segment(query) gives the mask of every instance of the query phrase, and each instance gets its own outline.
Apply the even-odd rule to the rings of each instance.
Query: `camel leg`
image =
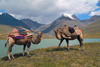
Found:
[[[84,44],[83,39],[78,42],[80,42],[80,46],[79,51],[82,45],[83,47],[83,52],[84,50]]]
[[[23,57],[24,55],[26,44],[25,44],[23,48]]]
[[[78,38],[77,38],[80,44],[80,46],[79,50],[80,50],[82,45],[83,45],[83,52],[84,50],[84,44],[83,40],[79,35]]]
[[[59,45],[57,49],[59,49],[60,46],[64,39],[60,40],[60,41]]]
[[[31,42],[30,41],[27,45],[27,56],[30,57],[29,54],[29,47],[31,46]]]
[[[8,47],[7,53],[9,60],[11,60],[10,55],[10,48],[12,47]]]
[[[11,60],[10,55],[12,56],[13,59],[15,59],[15,57],[12,55],[12,46],[10,46],[8,47],[7,53],[9,60]],[[9,54],[11,54],[9,55]]]
[[[81,42],[82,46],[83,44],[83,52],[84,50],[84,43],[82,39]]]
[[[69,51],[70,50],[69,45],[69,40],[66,39],[68,50]]]
[[[12,52],[10,52],[10,56],[11,55],[14,60],[15,58],[12,54]]]
[[[11,55],[14,60],[15,58],[12,54],[12,47],[14,46],[11,46],[10,49],[10,55]]]

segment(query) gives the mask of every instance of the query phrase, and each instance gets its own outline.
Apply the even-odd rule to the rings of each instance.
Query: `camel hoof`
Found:
[[[55,49],[58,50],[59,50],[59,48]]]
[[[81,50],[84,51],[86,50]]]
[[[11,61],[11,59],[8,60]]]
[[[15,58],[12,59],[15,60]]]
[[[55,49],[57,51],[60,49]]]
[[[29,58],[30,58],[29,54],[28,57]]]
[[[80,52],[80,47],[79,50]]]
[[[21,54],[24,56],[24,53]]]
[[[22,56],[24,56],[23,54]]]
[[[69,49],[68,51],[70,51]]]

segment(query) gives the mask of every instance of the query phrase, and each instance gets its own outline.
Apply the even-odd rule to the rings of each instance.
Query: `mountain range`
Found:
[[[22,21],[28,25],[32,30],[35,30],[41,26],[45,25],[43,24],[38,23],[35,21],[31,21],[33,20],[26,18],[28,19],[21,19],[21,21]]]
[[[30,27],[20,20],[17,19],[7,13],[4,13],[0,15],[0,24],[5,25],[16,26],[20,26],[25,28],[30,29]]]
[[[81,20],[79,21],[87,25],[91,24],[93,21],[95,23],[96,20],[100,19],[100,16],[96,15],[95,15],[90,18],[86,20]]]
[[[85,27],[84,27],[82,31],[85,33],[89,34],[100,33],[100,19],[97,19],[97,20],[91,23]]]
[[[53,34],[53,29],[56,28],[62,27],[66,24],[68,26],[74,27],[74,25],[76,25],[80,28],[86,26],[84,23],[79,22],[79,19],[75,16],[77,15],[72,15],[62,14],[62,16],[61,16],[53,22],[51,24],[48,28],[41,32],[46,33]]]
[[[37,22],[27,18],[28,19],[23,19],[19,20],[15,18],[9,14],[8,13],[4,13],[0,15],[0,25],[8,25],[14,27],[12,26],[16,27],[14,26],[18,27],[21,26],[19,27],[23,27],[30,30],[34,30],[38,32],[39,31],[43,32],[44,33],[51,34],[49,35],[54,35],[53,29],[56,28],[62,27],[66,24],[68,26],[74,27],[72,26],[76,25],[80,28],[85,27],[87,27],[89,24],[90,26],[98,22],[95,21],[99,20],[98,21],[99,24],[100,19],[99,21],[100,17],[100,16],[94,15],[96,16],[93,16],[90,18],[86,20],[82,20],[78,19],[76,15],[74,14],[67,14],[65,13],[63,14],[52,22],[51,24],[41,24]],[[86,33],[86,30],[82,30],[85,31]],[[83,28],[85,29],[87,28]]]

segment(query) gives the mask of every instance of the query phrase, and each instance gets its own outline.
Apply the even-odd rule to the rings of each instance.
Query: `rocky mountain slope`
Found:
[[[41,26],[34,31],[38,31],[37,32],[46,30],[51,24],[45,24]]]
[[[51,24],[48,28],[41,32],[46,33],[54,34],[52,33],[54,33],[53,30],[55,28],[63,27],[66,23],[67,26],[75,27],[73,26],[76,25],[80,28],[86,26],[86,25],[78,21],[80,20],[75,16],[77,15],[64,14],[61,15],[63,16],[61,16],[53,22]]]
[[[99,19],[95,21],[83,28],[83,32],[88,34],[89,33],[100,33],[100,19]]]
[[[19,26],[23,27],[27,29],[32,29],[22,21],[15,18],[7,13],[2,13],[4,14],[0,14],[0,24],[5,25],[15,26]]]
[[[9,14],[7,13],[2,13],[4,14],[0,14],[0,24],[3,25],[8,25],[8,28],[10,26],[14,27],[15,26],[16,28],[16,25],[18,29],[20,27],[18,26],[23,27],[30,30],[34,30],[38,32],[40,31],[41,32],[45,34],[46,33],[47,34],[54,35],[53,29],[56,28],[62,27],[66,24],[68,26],[74,27],[72,26],[76,25],[80,28],[85,27],[85,26],[87,27],[83,29],[84,34],[86,32],[90,33],[89,32],[91,33],[91,32],[95,31],[93,32],[98,32],[100,25],[99,20],[100,22],[99,18],[100,20],[100,16],[94,15],[96,16],[93,16],[90,18],[86,20],[82,20],[78,19],[76,15],[74,14],[67,14],[65,13],[63,14],[58,18],[50,24],[45,25],[47,24],[41,24],[37,22],[30,19],[25,19],[19,20],[15,18]],[[6,30],[6,27],[5,28]]]
[[[39,28],[39,27],[44,25],[45,24],[41,24],[37,22],[30,19],[24,19],[20,20],[22,21],[26,24],[33,30],[35,30]]]
[[[79,21],[87,25],[92,23],[92,22],[96,23],[94,21],[98,20],[99,18],[100,20],[100,16],[99,15],[95,15],[90,18],[86,20],[81,20]]]

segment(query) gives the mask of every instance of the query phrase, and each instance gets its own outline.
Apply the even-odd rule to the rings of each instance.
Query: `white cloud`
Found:
[[[2,14],[0,11],[0,16]]]
[[[92,11],[90,15],[91,16],[96,15],[100,15],[100,10],[96,11]]]
[[[80,14],[87,13],[90,11],[93,11],[99,7],[95,4],[97,4],[99,0],[0,0],[0,7],[1,9],[5,9],[7,12],[11,14],[18,19],[27,18],[31,18],[31,19],[36,21],[40,23],[48,23],[53,21],[59,17],[62,13],[76,14]]]

